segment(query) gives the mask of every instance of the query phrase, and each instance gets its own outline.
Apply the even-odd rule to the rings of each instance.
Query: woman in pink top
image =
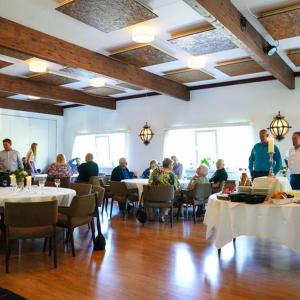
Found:
[[[60,178],[69,177],[71,176],[71,172],[68,165],[67,165],[65,156],[63,155],[65,154],[58,154],[56,158],[56,162],[51,164],[48,169],[47,171],[48,177],[55,178]]]

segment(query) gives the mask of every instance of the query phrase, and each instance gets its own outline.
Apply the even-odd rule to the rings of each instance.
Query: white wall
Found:
[[[67,156],[71,157],[74,138],[79,133],[98,133],[111,130],[124,129],[129,131],[129,165],[131,170],[141,172],[148,164],[151,159],[162,160],[165,129],[183,126],[188,127],[198,127],[216,124],[242,122],[252,122],[255,133],[260,129],[268,127],[273,117],[280,110],[293,127],[286,139],[278,144],[283,154],[291,144],[291,131],[300,129],[300,78],[296,82],[297,89],[289,90],[277,81],[271,81],[200,90],[191,92],[191,101],[187,102],[175,99],[164,95],[123,101],[118,102],[116,111],[92,107],[79,107],[66,110],[64,118],[64,150]],[[155,135],[149,146],[144,146],[139,139],[138,135],[146,120],[154,131]],[[87,153],[89,148],[87,144]]]
[[[21,156],[25,156],[32,142],[38,143],[38,148],[37,167],[42,169],[51,162],[53,161],[57,153],[63,151],[63,117],[51,115],[35,113],[24,112],[5,109],[0,109],[0,139],[9,138],[13,141],[13,148],[20,152]]]

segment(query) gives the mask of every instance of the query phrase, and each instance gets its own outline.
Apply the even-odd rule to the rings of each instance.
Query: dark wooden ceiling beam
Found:
[[[277,79],[290,89],[295,89],[295,78],[294,73],[292,70],[277,53],[270,57],[264,53],[263,48],[266,43],[266,40],[248,21],[246,29],[242,30],[241,28],[240,21],[243,16],[231,2],[230,0],[183,0],[202,15],[212,15],[218,22],[212,22],[213,25],[217,26],[221,24],[239,40],[245,47],[251,51],[253,59],[263,67],[267,71],[268,71]]]
[[[17,110],[22,111],[39,113],[55,115],[63,116],[64,109],[62,107],[54,105],[48,104],[35,103],[34,101],[27,101],[11,99],[4,98],[0,98],[0,108],[7,109]]]
[[[3,74],[0,74],[0,90],[13,93],[29,95],[52,99],[94,106],[106,108],[111,109],[116,109],[116,102],[114,98],[107,98],[101,97],[91,96],[82,92],[65,88],[58,86],[50,85],[45,83],[33,81],[26,79],[15,77]]]
[[[76,67],[84,69],[139,86],[161,93],[169,95],[182,100],[190,100],[190,93],[188,87],[146,71],[127,63],[119,61],[101,54],[97,53],[46,34],[32,29],[6,19],[0,17],[0,46],[20,51],[33,56],[67,66]]]

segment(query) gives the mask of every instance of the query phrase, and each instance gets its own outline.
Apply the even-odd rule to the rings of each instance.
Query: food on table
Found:
[[[282,199],[293,198],[294,196],[290,194],[283,192],[277,192],[273,194],[271,198],[274,199]]]

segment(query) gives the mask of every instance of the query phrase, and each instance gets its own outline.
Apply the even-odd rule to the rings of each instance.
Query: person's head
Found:
[[[78,156],[76,159],[76,164],[78,167],[81,163],[81,160]]]
[[[3,140],[3,147],[6,151],[11,150],[12,146],[12,141],[9,139],[7,138]]]
[[[85,161],[88,162],[93,161],[94,158],[92,153],[87,153],[85,157]]]
[[[150,160],[150,169],[152,169],[152,170],[156,168],[158,163],[156,160],[152,160],[151,162]]]
[[[222,159],[218,159],[216,163],[216,168],[219,169],[223,169],[225,165],[224,160]]]
[[[173,160],[174,165],[175,165],[179,162],[178,158],[174,155],[172,156],[171,157],[172,162]]]
[[[295,147],[299,147],[300,145],[300,132],[294,132],[292,136],[292,140],[294,148]]]
[[[61,164],[65,164],[66,162],[66,158],[64,154],[60,153],[61,154],[57,154],[56,159],[56,163]]]
[[[173,160],[169,158],[164,158],[163,162],[162,163],[164,169],[172,170],[173,166]]]
[[[37,155],[37,148],[38,144],[36,143],[32,143],[30,149],[31,149],[34,156],[35,159]]]
[[[127,168],[127,163],[128,165],[127,160],[127,159],[123,157],[119,159],[119,166],[121,166],[123,168]]]
[[[259,131],[259,137],[261,141],[261,142],[266,143],[268,143],[268,139],[269,135],[266,129],[263,129]]]
[[[196,172],[198,176],[203,177],[207,176],[208,172],[208,167],[205,165],[201,165],[197,168]]]

